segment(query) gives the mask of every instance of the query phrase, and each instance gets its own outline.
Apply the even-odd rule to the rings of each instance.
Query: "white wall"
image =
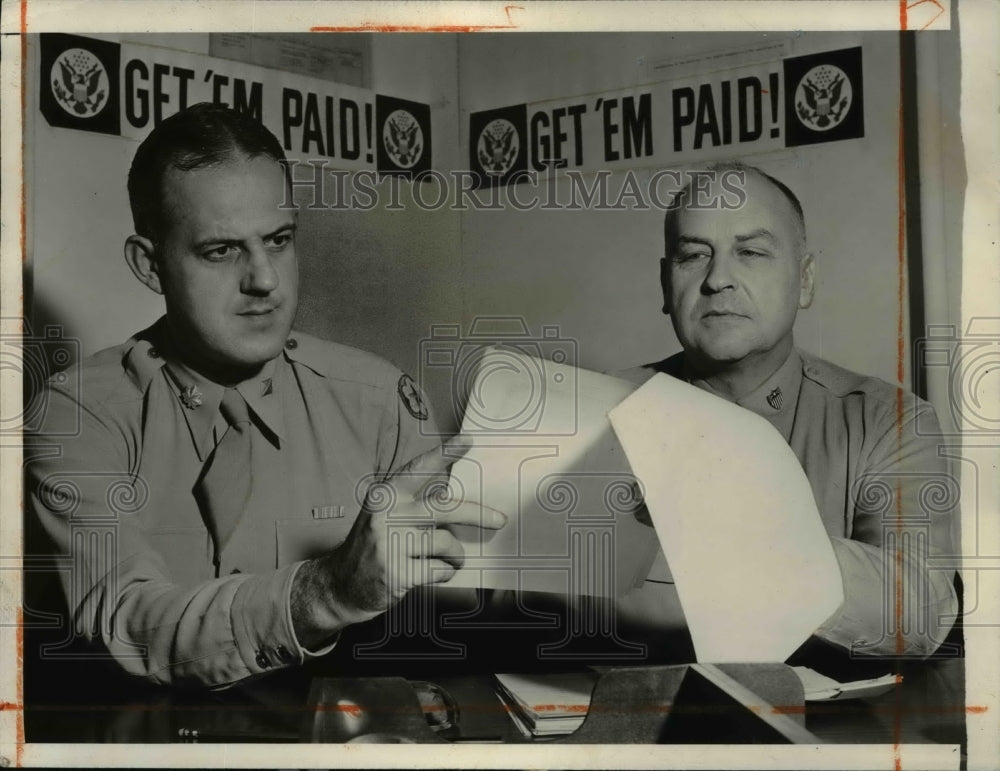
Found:
[[[301,210],[300,217],[300,305],[298,326],[307,332],[379,353],[416,377],[419,341],[437,319],[459,319],[464,296],[459,238],[459,214],[446,208],[431,213],[410,205],[404,211],[388,211],[382,208],[369,212]],[[452,168],[456,161],[459,128],[456,120],[455,95],[458,89],[455,36],[421,35],[375,35],[372,52],[372,90],[431,104],[433,153],[437,168]],[[430,394],[437,405],[446,394]],[[404,205],[410,200],[405,188],[400,195]]]

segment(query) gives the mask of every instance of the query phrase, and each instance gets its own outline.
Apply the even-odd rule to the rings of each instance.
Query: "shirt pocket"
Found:
[[[276,568],[300,561],[323,556],[341,544],[346,538],[354,521],[354,517],[339,517],[326,519],[310,519],[280,520],[275,522],[276,546]]]

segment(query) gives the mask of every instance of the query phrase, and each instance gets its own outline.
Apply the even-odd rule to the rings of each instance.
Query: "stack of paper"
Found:
[[[770,422],[752,412],[662,373],[639,388],[620,380],[508,349],[492,348],[483,354],[461,429],[474,441],[471,450],[451,468],[452,496],[477,501],[508,514],[508,524],[498,532],[469,527],[453,528],[465,547],[465,566],[450,580],[450,586],[548,592],[572,596],[619,597],[644,583],[659,543],[669,565],[699,662],[784,661],[843,603],[843,586],[839,566],[815,503],[812,488],[794,452]],[[656,535],[635,516],[640,500],[647,505]]]
[[[879,696],[891,690],[902,681],[902,676],[889,674],[880,677],[843,683],[823,675],[808,667],[797,666],[792,668],[802,683],[806,701],[846,700]]]
[[[599,676],[594,672],[534,675],[496,674],[498,696],[508,709],[516,725],[529,738],[564,735],[571,733],[582,724],[589,708],[592,690]]]
[[[459,526],[451,529],[465,547],[465,565],[450,581],[448,586],[546,592],[563,595],[617,597],[642,583],[656,554],[656,540],[650,527],[635,518],[642,497],[622,448],[606,415],[635,389],[632,383],[509,349],[492,348],[484,351],[463,421],[462,433],[473,441],[470,451],[451,468],[451,485],[454,496],[479,501],[508,515],[507,525],[499,532]]]
[[[609,416],[635,474],[643,484],[645,498],[657,535],[674,578],[699,662],[784,661],[837,609],[844,599],[840,568],[820,517],[809,481],[791,448],[772,425],[754,413],[667,375],[658,374],[611,411]]]

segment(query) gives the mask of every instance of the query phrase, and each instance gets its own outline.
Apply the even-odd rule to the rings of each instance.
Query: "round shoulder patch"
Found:
[[[398,392],[402,402],[411,416],[418,420],[427,420],[429,416],[429,411],[423,400],[421,393],[413,380],[409,375],[403,374],[398,381]]]

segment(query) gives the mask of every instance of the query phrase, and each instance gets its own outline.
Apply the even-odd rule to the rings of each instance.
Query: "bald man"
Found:
[[[626,377],[640,383],[658,373],[669,374],[765,417],[790,445],[805,470],[842,573],[845,599],[839,610],[817,629],[814,636],[852,655],[924,657],[936,652],[959,612],[953,572],[929,565],[926,557],[955,554],[951,533],[957,510],[937,511],[922,505],[922,490],[941,481],[947,472],[932,431],[918,434],[915,425],[937,425],[931,406],[910,393],[873,377],[856,374],[796,348],[792,331],[798,310],[810,306],[814,292],[815,260],[808,250],[802,205],[787,186],[756,168],[739,164],[716,165],[708,191],[683,189],[665,219],[665,254],[660,264],[665,313],[669,315],[683,351],[664,360],[628,371]],[[677,604],[665,559],[660,554],[644,585],[619,602],[619,615],[627,624],[654,630]],[[705,201],[733,201],[732,189],[742,189],[741,206],[701,208]]]

